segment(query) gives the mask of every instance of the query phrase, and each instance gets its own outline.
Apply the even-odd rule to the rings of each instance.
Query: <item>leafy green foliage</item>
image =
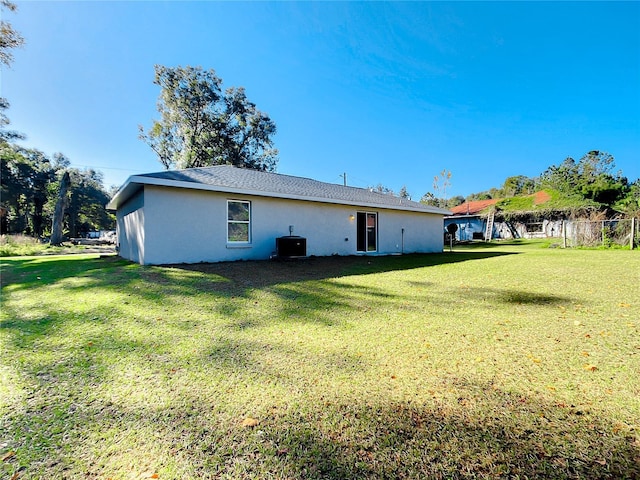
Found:
[[[8,231],[26,233],[37,236],[42,235],[45,228],[45,205],[48,199],[47,186],[55,179],[55,172],[49,159],[40,151],[33,149],[26,149],[0,141],[0,169],[2,176],[2,200],[7,210],[3,217],[2,234]]]
[[[91,169],[85,170],[71,169],[70,176],[72,187],[69,202],[67,220],[68,229],[70,236],[77,237],[94,230],[113,229],[114,225],[113,215],[107,212],[105,207],[110,198],[104,189],[102,173]]]
[[[620,174],[613,174],[614,162],[613,156],[607,153],[593,150],[589,152],[581,158],[579,162],[575,162],[572,158],[568,158],[560,165],[551,167],[542,173],[540,182],[543,187],[549,187],[569,195],[578,193],[586,199],[592,200],[601,204],[611,205],[621,198],[625,196],[627,187],[627,179]]]
[[[531,196],[527,196],[525,197],[513,197],[504,199],[497,203],[496,206],[498,209],[506,211],[529,211],[534,209],[534,198]]]
[[[10,66],[13,60],[12,49],[18,48],[24,44],[24,38],[14,29],[10,23],[4,20],[0,20],[0,63],[6,66]],[[11,122],[5,113],[9,107],[9,103],[6,98],[0,96],[0,142],[5,142],[24,138],[23,134],[13,131],[5,129]],[[0,0],[0,13],[4,9],[11,11],[17,10],[16,4],[8,0]]]
[[[14,29],[10,23],[4,20],[0,20],[0,63],[8,66],[12,63],[13,57],[10,51],[12,49],[18,48],[24,44],[24,38]],[[16,4],[8,0],[2,0],[0,3],[0,9],[6,9],[10,11],[14,11],[17,9]]]
[[[0,97],[0,142],[6,142],[20,139],[24,139],[24,135],[20,133],[6,128],[10,123],[8,116],[4,113],[9,107],[9,102],[4,98]]]
[[[28,255],[34,255],[43,251],[44,247],[42,243],[33,237],[22,235],[0,235],[0,257]]]
[[[634,183],[630,185],[628,194],[622,199],[616,203],[615,208],[620,211],[627,213],[627,215],[632,216],[640,217],[640,179],[637,179]]]
[[[522,175],[508,177],[505,181],[502,187],[502,191],[505,197],[510,197],[533,194],[536,190],[537,186],[535,180]]]
[[[566,211],[581,212],[596,210],[601,206],[598,203],[584,198],[578,195],[573,195],[569,196],[556,190],[550,189],[540,190],[537,195],[532,195],[511,197],[503,199],[495,204],[495,208],[499,210],[505,217],[510,213],[526,212],[529,213],[538,213],[542,216],[548,215],[552,212]],[[539,197],[543,197],[541,202]]]
[[[0,172],[2,180],[0,193],[4,210],[1,220],[1,233],[23,233],[39,237],[50,233],[53,213],[62,172],[69,171],[71,182],[69,198],[69,208],[64,218],[64,226],[67,236],[76,237],[91,230],[112,229],[114,225],[114,218],[104,208],[109,198],[102,185],[102,174],[93,170],[82,170],[69,168],[69,162],[62,154],[57,154],[50,158],[37,149],[26,148],[0,141]]]
[[[613,172],[615,165],[614,158],[610,153],[594,150],[585,155],[577,162],[570,156],[558,165],[553,165],[545,170],[538,178],[531,178],[521,175],[508,177],[500,188],[493,188],[487,191],[468,195],[467,201],[494,199],[504,199],[497,205],[502,211],[528,211],[580,209],[591,209],[607,206],[632,215],[640,210],[640,202],[637,190],[638,180],[632,184],[619,172]],[[535,205],[532,194],[543,190],[553,197],[543,205]]]
[[[212,69],[204,70],[200,67],[167,67],[155,65],[155,83],[161,87],[158,109],[161,116],[147,132],[139,125],[140,138],[152,148],[165,168],[187,168],[226,164],[266,171],[275,171],[278,151],[273,148],[273,137],[276,132],[276,125],[268,115],[258,110],[255,104],[247,99],[244,88],[229,88],[223,93],[221,89],[222,81]]]
[[[459,205],[463,203],[464,203],[465,199],[464,197],[457,195],[459,196],[454,196],[450,198],[447,202],[447,207],[451,208]]]
[[[61,246],[55,246],[48,243],[44,243],[39,239],[24,235],[18,234],[16,235],[0,235],[0,257],[31,256],[52,255],[88,253],[93,253],[97,250],[105,254],[114,253],[107,247],[90,247],[91,250],[84,246],[80,245],[72,245],[68,243]]]

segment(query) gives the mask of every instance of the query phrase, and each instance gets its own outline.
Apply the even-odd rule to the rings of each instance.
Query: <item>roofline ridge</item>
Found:
[[[206,190],[212,190],[208,187],[221,188],[229,193],[233,191],[251,194],[245,187],[226,185],[224,176],[217,179],[212,175],[212,179],[198,178],[198,173],[205,173],[209,170],[222,169],[246,170],[250,175],[267,174],[300,183],[298,188],[304,188],[304,181],[317,186],[309,186],[311,193],[315,190],[330,189],[335,193],[319,196],[312,194],[304,194],[292,192],[280,192],[266,188],[258,188],[253,191],[261,195],[302,200],[349,204],[370,205],[376,204],[376,208],[399,208],[403,210],[420,211],[427,213],[439,213],[444,214],[450,210],[429,206],[416,201],[377,191],[369,187],[365,188],[326,182],[310,178],[275,172],[268,172],[225,164],[205,167],[197,167],[173,170],[165,170],[143,174],[130,176],[109,203],[112,209],[119,203],[121,195],[125,195],[124,190],[129,188],[131,184],[140,184],[176,186]],[[175,172],[186,177],[181,179],[171,177]],[[349,197],[355,194],[363,198],[359,201]],[[355,192],[348,195],[345,191]],[[236,179],[242,183],[242,178]]]

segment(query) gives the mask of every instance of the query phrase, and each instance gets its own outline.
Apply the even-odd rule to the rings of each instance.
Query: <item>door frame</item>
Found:
[[[357,219],[356,224],[356,251],[359,253],[374,253],[378,252],[378,213],[369,211],[357,211],[356,216]],[[370,228],[373,229],[373,248],[371,248],[370,235]],[[372,227],[369,226],[369,217],[374,219]]]

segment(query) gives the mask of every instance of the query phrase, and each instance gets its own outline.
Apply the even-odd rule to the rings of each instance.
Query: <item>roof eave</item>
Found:
[[[464,213],[466,214],[459,214],[445,215],[445,219],[449,219],[456,218],[460,219],[463,218],[473,218],[482,216],[478,213],[473,214],[473,213],[468,214]]]
[[[130,176],[112,198],[106,206],[106,210],[115,211],[122,205],[141,188],[144,183],[146,183],[144,177],[136,176]]]
[[[442,215],[449,215],[451,211],[435,207],[417,208],[407,205],[386,205],[373,202],[363,202],[299,195],[231,187],[218,185],[211,185],[200,183],[163,179],[145,176],[130,176],[107,205],[107,210],[116,210],[144,185],[178,188],[207,191],[219,192],[238,195],[247,195],[324,203],[383,209]]]

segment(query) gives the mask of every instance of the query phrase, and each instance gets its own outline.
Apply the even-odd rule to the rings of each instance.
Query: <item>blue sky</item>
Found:
[[[11,127],[28,135],[26,143],[47,153],[64,152],[76,167],[95,167],[104,173],[106,186],[123,183],[129,175],[163,169],[150,148],[138,139],[137,125],[149,126],[157,114],[158,87],[153,84],[154,64],[213,67],[227,86],[245,86],[248,97],[277,123],[276,147],[281,151],[278,172],[340,184],[345,171],[350,185],[365,187],[381,183],[397,192],[404,184],[415,200],[433,189],[433,177],[444,169],[452,171],[452,186],[446,196],[468,194],[499,186],[508,175],[535,176],[568,156],[578,159],[589,150],[598,149],[615,155],[617,168],[632,180],[640,177],[640,2],[493,2],[409,3],[184,2],[18,2],[18,13],[2,13],[26,39],[25,47],[14,52],[13,67],[2,69],[1,95],[9,99]]]

